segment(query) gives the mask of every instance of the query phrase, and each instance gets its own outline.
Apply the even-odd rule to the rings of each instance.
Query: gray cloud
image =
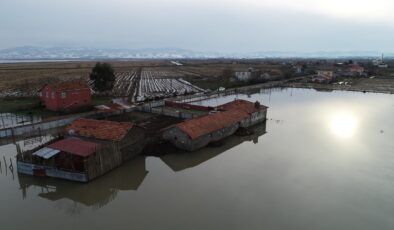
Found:
[[[394,52],[390,43],[394,37],[394,30],[386,24],[354,19],[350,20],[328,16],[320,12],[304,11],[297,9],[282,7],[271,7],[234,0],[229,2],[223,1],[211,2],[170,0],[166,1],[151,0],[141,1],[123,1],[119,0],[109,1],[78,1],[74,0],[64,1],[34,0],[17,1],[3,0],[0,6],[0,48],[28,45],[49,46],[71,46],[119,48],[155,48],[172,47],[203,51],[238,52],[269,51],[324,51],[341,50],[345,51],[368,50]]]

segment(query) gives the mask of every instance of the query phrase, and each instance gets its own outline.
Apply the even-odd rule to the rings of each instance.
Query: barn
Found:
[[[235,100],[235,101],[216,107],[217,112],[200,117],[188,120],[173,126],[164,131],[163,138],[173,144],[177,147],[189,151],[194,151],[208,145],[209,143],[218,141],[235,133],[240,128],[248,128],[254,125],[262,122],[266,120],[267,107],[262,105],[258,102],[254,103],[243,100]]]
[[[48,110],[55,111],[68,111],[73,110],[90,105],[91,101],[91,89],[85,81],[78,80],[76,81],[67,81],[54,83],[50,84],[46,84],[39,92],[40,99],[42,103]]]

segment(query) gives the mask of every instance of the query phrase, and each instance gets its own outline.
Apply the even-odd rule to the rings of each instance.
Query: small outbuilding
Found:
[[[79,80],[74,81],[67,81],[49,84],[47,84],[41,89],[39,93],[40,99],[43,104],[48,110],[55,111],[68,111],[77,109],[82,107],[89,106],[91,102],[91,89],[85,81]]]

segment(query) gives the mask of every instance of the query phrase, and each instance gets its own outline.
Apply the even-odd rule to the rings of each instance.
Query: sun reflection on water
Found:
[[[353,137],[357,130],[359,121],[358,122],[358,118],[355,115],[350,112],[340,112],[333,114],[333,115],[330,120],[330,128],[333,134],[337,137],[341,139],[348,139],[352,137]]]

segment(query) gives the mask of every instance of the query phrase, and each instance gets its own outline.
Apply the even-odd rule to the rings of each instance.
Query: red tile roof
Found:
[[[237,99],[231,102],[230,102],[217,107],[221,110],[229,111],[232,110],[237,110],[244,111],[248,113],[253,113],[259,111],[265,110],[269,107],[267,107],[257,102],[259,106],[256,106],[256,102],[254,103],[249,101]]]
[[[180,129],[188,135],[192,139],[196,139],[212,132],[218,130],[225,128],[237,123],[246,118],[252,113],[267,110],[268,107],[258,104],[260,106],[256,107],[256,103],[251,102],[243,100],[234,100],[234,101],[224,104],[217,108],[224,111],[185,121],[176,125]]]
[[[180,129],[188,135],[192,139],[196,139],[199,137],[203,136],[212,132],[218,130],[228,127],[240,121],[248,116],[248,114],[244,112],[240,111],[225,111],[216,113],[185,121],[176,125]]]
[[[133,124],[129,122],[118,122],[101,120],[83,119],[76,120],[70,125],[65,130],[72,135],[74,134],[79,136],[97,138],[95,139],[114,141],[119,141],[123,139],[133,126]]]
[[[102,146],[98,143],[86,141],[76,138],[68,138],[56,142],[49,145],[48,147],[54,149],[60,150],[60,151],[68,153],[79,156],[84,157],[90,156],[92,154],[98,149]]]
[[[86,89],[90,89],[86,81],[80,80],[72,80],[68,81],[65,81],[49,84],[55,91],[64,91],[77,90]]]

